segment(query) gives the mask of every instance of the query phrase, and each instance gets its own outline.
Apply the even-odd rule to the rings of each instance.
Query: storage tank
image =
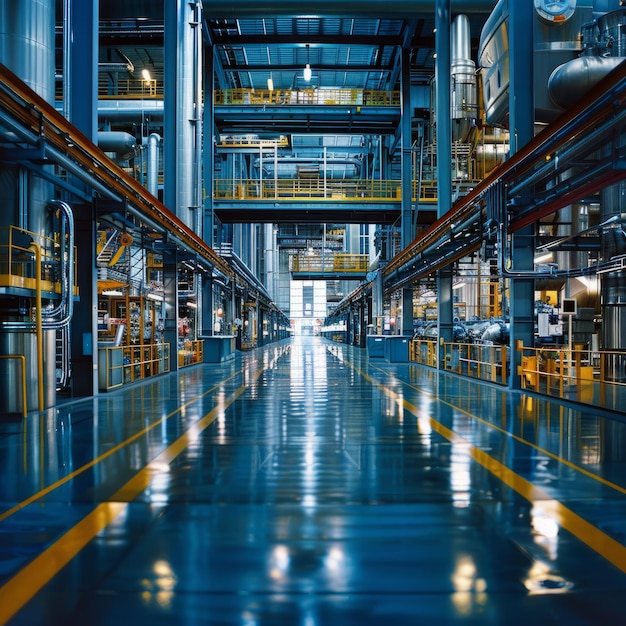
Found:
[[[0,58],[7,67],[48,103],[54,106],[55,84],[55,0],[31,0],[20,2],[12,0],[0,0]],[[4,357],[23,355],[26,359],[27,372],[28,410],[38,408],[38,363],[32,310],[35,300],[34,290],[22,290],[18,295],[11,288],[0,296],[0,358],[0,400],[0,412],[22,411],[20,390],[22,382],[21,366],[18,360]],[[41,237],[50,237],[54,230],[55,216],[48,206],[53,190],[51,185],[33,172],[18,165],[3,163],[0,167],[0,196],[3,202],[0,214],[0,227],[8,233],[8,226],[17,226]],[[54,405],[56,394],[56,330],[47,330],[43,332],[44,394],[44,407]],[[27,190],[27,194],[21,194],[22,189]],[[28,250],[28,243],[23,247]]]

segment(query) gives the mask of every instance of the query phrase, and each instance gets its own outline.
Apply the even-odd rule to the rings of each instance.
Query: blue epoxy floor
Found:
[[[315,338],[297,338],[248,352],[227,363],[193,366],[144,384],[61,406],[21,422],[0,423],[0,622],[10,624],[108,626],[176,625],[385,626],[466,624],[508,626],[536,624],[626,624],[626,423],[408,364],[369,360],[365,351]]]

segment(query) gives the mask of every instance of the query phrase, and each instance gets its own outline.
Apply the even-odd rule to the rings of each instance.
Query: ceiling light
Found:
[[[309,60],[309,44],[306,44],[306,52],[307,62],[304,69],[303,76],[304,80],[307,82],[311,81],[312,73]]]
[[[273,79],[271,75],[270,76],[267,81],[267,87],[269,91],[273,91],[274,89]]]
[[[122,296],[124,295],[122,291],[116,290],[103,290],[102,293],[103,296]]]
[[[147,69],[143,69],[142,72],[142,77],[145,81],[149,81],[151,80],[151,76],[149,70]]]

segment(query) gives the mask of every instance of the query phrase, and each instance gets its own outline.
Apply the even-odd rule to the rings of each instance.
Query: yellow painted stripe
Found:
[[[437,400],[438,402],[466,415],[471,418],[515,440],[524,444],[582,474],[626,496],[626,488],[603,477],[562,457],[547,450],[538,445],[495,424],[449,401],[435,396],[432,392],[422,389],[400,379],[396,379],[398,383],[415,391],[421,394]],[[373,368],[378,370],[386,376],[390,373],[378,368]]]
[[[0,513],[0,522],[6,519],[20,510],[45,496],[61,486],[67,483],[86,471],[135,441],[144,436],[152,430],[170,418],[183,410],[201,398],[213,392],[226,382],[238,375],[241,371],[241,369],[230,376],[201,394],[195,397],[168,414],[146,427],[137,432],[128,438],[82,466],[69,474],[45,487],[36,493],[6,510]],[[41,449],[43,452],[43,445]]]
[[[117,491],[112,497],[110,502],[102,503],[89,514],[31,562],[0,588],[0,624],[5,624],[20,610],[75,556],[100,532],[110,524],[132,501],[148,487],[153,476],[158,472],[154,466],[173,461],[181,452],[229,406],[242,394],[250,383],[244,383],[197,422]],[[262,367],[255,374],[251,381],[257,380],[263,371]]]
[[[450,442],[464,445],[472,458],[533,505],[552,517],[558,524],[623,572],[626,573],[626,547],[608,535],[539,488],[482,450],[476,447],[467,440],[433,418],[428,417],[431,428]],[[392,390],[381,384],[347,360],[342,361],[366,380],[396,402],[400,401],[403,407],[418,418],[420,409]],[[442,400],[436,400],[458,410],[458,408]],[[422,391],[413,387],[417,392]],[[431,392],[424,392],[431,396]],[[474,416],[466,412],[470,417]]]

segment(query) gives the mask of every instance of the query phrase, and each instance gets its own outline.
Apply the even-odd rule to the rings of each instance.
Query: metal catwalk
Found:
[[[197,365],[147,382],[0,425],[0,623],[32,625],[177,625],[384,626],[465,624],[511,626],[533,624],[623,624],[626,587],[626,425],[619,421],[413,365],[369,360],[365,351],[315,338],[296,338],[242,354],[227,363]]]

